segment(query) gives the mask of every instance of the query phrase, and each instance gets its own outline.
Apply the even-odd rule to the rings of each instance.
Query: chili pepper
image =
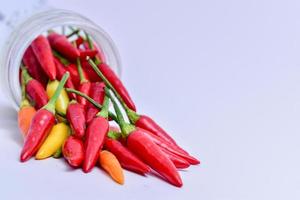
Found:
[[[160,149],[169,157],[169,158],[174,164],[177,169],[184,169],[189,167],[190,166],[189,162],[188,162],[184,159],[170,152],[169,152],[163,148]]]
[[[54,58],[54,59],[56,66],[57,76],[58,80],[61,80],[63,76],[67,71],[63,65],[58,59]],[[73,83],[72,78],[69,78],[66,83],[65,86],[66,88],[70,88],[74,89],[75,88]],[[70,99],[76,99],[76,95],[73,93],[69,93],[68,95]]]
[[[78,36],[78,37],[75,41],[77,47],[79,47],[84,41],[84,39],[80,36]]]
[[[78,51],[80,52],[80,59],[85,60],[88,55],[90,58],[94,58],[98,53],[98,51],[97,50],[93,50],[87,49],[89,50],[82,50]]]
[[[32,77],[38,81],[46,88],[47,82],[48,82],[48,78],[47,76],[40,65],[38,60],[37,60],[35,55],[33,51],[31,46],[29,46],[26,50],[23,56],[23,58],[22,60],[29,73]]]
[[[105,141],[105,148],[114,154],[118,159],[122,167],[131,171],[141,174],[145,174],[150,172],[150,168],[144,163],[135,155],[130,151],[123,145],[117,140],[109,138],[106,138]]]
[[[171,145],[165,141],[161,138],[153,134],[153,133],[146,130],[138,127],[138,129],[139,129],[150,137],[153,141],[156,144],[165,150],[182,158],[189,162],[190,164],[195,165],[200,164],[200,161],[195,158],[194,157],[184,153],[178,150],[179,149],[175,147],[177,146]]]
[[[79,91],[85,94],[89,95],[90,90],[91,86],[91,84],[87,79],[84,73],[83,72],[83,71],[80,60],[81,59],[77,58],[77,68],[80,79],[80,84],[78,88]],[[80,97],[79,95],[77,99],[79,103],[83,105],[86,110],[86,108],[88,103],[86,99],[81,97],[81,95]]]
[[[94,106],[98,108],[98,110],[101,110],[103,106],[98,103],[91,98],[85,94],[79,91],[72,89],[66,88],[66,91],[69,93],[75,93],[75,94],[84,98],[88,100],[90,104],[91,103]],[[117,118],[112,112],[108,111],[108,114],[109,118],[110,118],[115,121],[117,121]]]
[[[126,123],[119,108],[115,101],[111,96],[109,92],[106,92],[107,96],[109,96],[112,102],[113,102],[114,108],[118,118],[118,122],[121,128],[123,136],[127,138],[127,147],[133,152],[142,160],[163,177],[170,183],[178,187],[182,187],[182,181],[180,176],[175,166],[168,156],[163,152],[161,150],[152,140],[148,135],[144,133],[139,129],[137,129],[132,125]]]
[[[136,108],[125,87],[121,81],[114,72],[108,65],[104,63],[101,63],[97,66],[89,57],[88,60],[89,63],[95,71],[105,83],[114,93],[116,96],[120,96],[120,97],[124,102],[131,110],[136,111]]]
[[[44,36],[40,35],[32,42],[31,46],[34,53],[36,57],[44,71],[50,79],[51,80],[55,80],[56,78],[56,69],[50,45],[48,41]]]
[[[105,85],[103,82],[94,82],[96,83],[92,83],[91,86],[90,97],[98,103],[101,104],[103,104],[105,93],[104,89]],[[96,115],[99,112],[98,109],[91,104],[88,104],[87,108],[86,117],[86,122],[88,123],[92,121],[92,120]]]
[[[80,78],[77,70],[77,66],[73,64],[70,64],[64,68],[70,73],[70,76],[75,87],[76,88],[78,88],[80,85]]]
[[[24,78],[21,78],[21,83],[22,99],[20,107],[18,114],[18,125],[24,138],[25,138],[29,129],[31,121],[36,112],[36,110],[31,106],[29,102],[26,98],[25,86],[25,82]]]
[[[85,32],[86,40],[87,41],[83,44],[86,49],[90,49],[92,50],[94,49],[98,51],[98,55],[97,55],[95,60],[96,64],[99,64],[101,62],[106,63],[106,58],[102,49],[103,48],[99,48],[91,39],[89,35]]]
[[[69,73],[66,73],[63,78],[58,87],[55,93],[49,101],[44,107],[37,111],[32,120],[31,123],[21,154],[20,158],[21,162],[24,162],[34,155],[50,132],[55,123],[55,104],[62,90],[65,83],[69,76]]]
[[[82,60],[81,63],[82,63],[82,67],[86,73],[88,77],[91,82],[101,82],[102,80],[97,74],[90,66],[90,64],[86,61]]]
[[[113,180],[122,185],[124,184],[124,177],[123,170],[118,160],[113,153],[110,152],[106,150],[104,150],[100,152],[99,159],[100,166],[111,176]]]
[[[70,102],[67,111],[67,118],[70,123],[72,130],[74,136],[78,138],[83,138],[83,137],[85,133],[86,126],[85,111],[82,105],[73,100],[73,101]]]
[[[71,166],[76,168],[81,166],[84,159],[84,147],[83,142],[79,139],[73,136],[71,136],[67,138],[67,139],[64,143],[62,148],[62,152],[64,157]]]
[[[48,39],[51,46],[51,47],[57,51],[69,60],[74,61],[80,56],[80,54],[77,48],[76,48],[70,43],[65,35],[61,35],[57,33],[53,32],[48,35]]]
[[[69,98],[65,90],[66,89],[62,89],[61,93],[60,93],[55,105],[56,110],[59,114],[64,115],[66,115],[67,108],[69,103]],[[48,98],[51,98],[54,94],[59,84],[59,81],[55,80],[50,82],[49,82],[47,86],[46,93],[47,91]]]
[[[48,100],[48,98],[46,92],[41,83],[29,76],[28,71],[27,72],[26,68],[22,68],[22,76],[24,80],[26,85],[25,88],[27,94],[31,101],[33,101],[34,105],[35,108],[38,109],[42,107],[47,104]]]
[[[64,123],[59,123],[55,125],[54,125],[51,130],[48,136],[42,145],[39,149],[35,157],[38,160],[47,158],[51,156],[56,153],[57,150],[62,146],[64,142],[67,138],[69,134],[70,130],[68,126]]]
[[[104,104],[101,111],[97,114],[95,118],[88,124],[86,132],[85,149],[85,157],[83,165],[83,171],[86,173],[90,171],[95,165],[99,155],[99,152],[102,148],[104,141],[105,137],[107,134],[109,130],[108,115],[109,99],[105,96]]]

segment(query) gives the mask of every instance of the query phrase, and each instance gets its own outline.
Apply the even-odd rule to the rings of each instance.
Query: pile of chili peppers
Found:
[[[197,159],[181,148],[169,134],[163,129],[149,116],[138,114],[134,103],[122,82],[106,62],[106,57],[100,46],[96,45],[88,34],[80,30],[69,27],[68,34],[61,33],[50,30],[47,34],[38,36],[30,45],[24,53],[20,69],[20,78],[22,97],[18,114],[18,124],[24,139],[24,144],[19,161],[24,162],[33,157],[38,160],[51,157],[58,158],[63,157],[69,165],[75,168],[82,168],[83,172],[88,173],[97,165],[104,170],[119,184],[124,184],[123,168],[141,175],[153,173],[177,187],[181,187],[183,184],[178,171],[200,163]]]

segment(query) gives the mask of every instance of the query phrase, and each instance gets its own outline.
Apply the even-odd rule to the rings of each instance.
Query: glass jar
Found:
[[[121,74],[121,66],[119,54],[110,36],[101,28],[96,24],[87,18],[79,14],[72,11],[57,9],[50,9],[42,11],[36,13],[24,20],[13,30],[5,44],[2,52],[0,61],[1,67],[1,82],[2,90],[12,103],[12,104],[17,110],[21,99],[21,92],[19,80],[19,70],[22,57],[25,51],[32,41],[39,35],[50,29],[61,26],[73,26],[85,31],[90,34],[97,46],[99,46],[103,51],[106,61],[113,70],[120,76]]]

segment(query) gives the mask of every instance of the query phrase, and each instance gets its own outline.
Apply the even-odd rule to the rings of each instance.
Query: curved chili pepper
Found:
[[[42,159],[48,158],[49,157],[56,153],[57,150],[61,148],[64,142],[67,138],[69,134],[70,131],[69,126],[68,126],[64,123],[59,123],[55,125],[54,125],[51,130],[48,136],[43,143],[36,154],[35,158],[39,160]]]
[[[86,33],[85,32],[86,38],[86,42],[83,43],[83,46],[87,49],[92,49],[92,50],[94,49],[98,51],[98,53],[97,57],[98,63],[102,62],[106,63],[106,58],[104,53],[101,47],[100,49],[99,46],[98,46],[91,40],[90,36]]]
[[[124,184],[124,177],[123,170],[118,160],[114,154],[106,150],[104,150],[100,152],[99,159],[99,163],[102,168],[111,176],[113,180],[122,185]]]
[[[116,113],[118,118],[118,122],[121,128],[123,136],[128,138],[126,144],[129,149],[133,152],[142,160],[169,182],[175,186],[180,187],[182,186],[182,181],[180,176],[175,166],[168,156],[163,152],[161,151],[160,147],[155,144],[149,136],[139,129],[137,129],[132,125],[126,123],[118,106],[115,101],[111,96],[109,92],[106,91],[107,96],[110,98],[113,103],[114,107]]]
[[[200,161],[192,156],[188,154],[182,152],[178,150],[179,149],[175,147],[177,146],[173,146],[168,143],[159,137],[153,134],[153,133],[138,127],[138,129],[139,129],[150,137],[153,141],[156,144],[167,151],[180,157],[184,159],[190,163],[190,164],[195,165],[200,164]]]
[[[78,36],[78,37],[75,41],[77,47],[79,47],[82,43],[83,45],[84,40],[81,36]]]
[[[44,36],[41,35],[37,37],[31,44],[32,49],[36,57],[44,71],[51,80],[55,80],[56,78],[56,69],[50,45],[48,41]]]
[[[83,171],[87,173],[88,172],[94,167],[98,158],[99,150],[101,150],[103,146],[105,137],[107,134],[109,130],[109,124],[107,119],[108,115],[109,100],[106,96],[105,99],[104,104],[102,110],[98,113],[96,118],[95,118],[89,123],[86,131],[85,150],[85,157],[83,165]]]
[[[62,152],[64,157],[71,166],[76,168],[81,166],[84,159],[84,147],[83,142],[79,139],[73,136],[71,136],[67,138],[67,139],[64,143],[62,148]]]
[[[180,177],[174,164],[173,163],[166,154],[162,152],[158,146],[151,140],[151,138],[139,130],[135,130],[135,131],[130,132],[128,137],[127,140],[127,147],[132,151],[141,159],[162,176],[169,182],[174,185],[178,187],[182,187],[182,181]]]
[[[50,132],[55,123],[55,104],[58,97],[65,83],[69,76],[69,75],[70,74],[66,73],[63,78],[58,87],[54,95],[44,107],[37,111],[32,120],[22,151],[20,157],[21,162],[24,162],[34,155]]]
[[[86,125],[85,112],[83,105],[80,104],[75,101],[71,101],[68,107],[67,112],[67,118],[70,123],[72,130],[74,136],[78,138],[83,138],[83,137],[85,134]]]
[[[106,137],[104,146],[107,149],[115,155],[118,159],[122,167],[126,169],[143,175],[150,172],[150,170],[149,166],[148,166],[135,155],[130,151],[123,145],[118,141],[114,139],[107,138]]]
[[[88,77],[91,82],[101,82],[102,80],[97,74],[90,66],[90,64],[86,61],[82,60],[81,63],[82,63],[82,67],[86,73]]]
[[[184,169],[189,167],[190,166],[189,162],[188,162],[184,159],[162,148],[161,149],[169,158],[173,163],[177,169]]]
[[[105,91],[104,90],[105,84],[102,82],[96,82],[91,84],[90,95],[91,98],[95,101],[100,104],[103,104],[104,99],[105,95]],[[86,117],[86,122],[88,123],[92,121],[92,120],[96,115],[99,111],[96,107],[91,104],[88,104],[87,108]]]
[[[57,33],[53,32],[48,35],[48,39],[51,46],[51,47],[57,51],[69,60],[74,61],[80,56],[80,53],[76,47],[75,47],[70,43],[65,35],[61,35]]]
[[[30,76],[25,68],[22,68],[22,76],[24,79],[26,86],[25,85],[26,92],[31,101],[33,101],[34,105],[35,109],[39,109],[48,103],[48,98],[45,90],[41,83],[31,77]]]
[[[63,76],[67,71],[63,65],[58,59],[54,58],[54,61],[56,66],[57,76],[58,80],[61,80]],[[68,79],[65,85],[66,89],[67,88],[75,89],[72,79],[72,77]],[[76,95],[73,93],[68,93],[69,98],[72,99],[76,99]]]
[[[100,63],[98,66],[90,59],[88,59],[89,64],[90,64],[95,71],[106,84],[110,84],[107,86],[117,95],[123,100],[127,107],[134,111],[136,111],[136,108],[134,103],[129,95],[129,94],[127,90],[121,81],[114,72],[108,65],[104,63]]]
[[[29,73],[32,77],[38,81],[46,88],[47,82],[48,82],[48,78],[47,76],[40,65],[38,60],[37,60],[35,55],[33,51],[31,46],[29,46],[26,50],[23,56],[23,58],[22,60]]]

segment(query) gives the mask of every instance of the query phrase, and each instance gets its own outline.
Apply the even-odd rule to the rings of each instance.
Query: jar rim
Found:
[[[84,16],[76,12],[62,9],[49,9],[37,12],[20,23],[13,31],[6,42],[4,50],[1,56],[2,74],[3,74],[2,78],[4,82],[4,90],[8,92],[8,95],[11,99],[15,108],[18,108],[21,100],[21,92],[19,80],[19,71],[20,65],[24,52],[33,40],[39,35],[50,29],[61,26],[73,26],[83,30],[90,34],[96,44],[102,49],[107,61],[107,64],[121,77],[121,61],[119,53],[112,39],[102,28],[92,21]]]

